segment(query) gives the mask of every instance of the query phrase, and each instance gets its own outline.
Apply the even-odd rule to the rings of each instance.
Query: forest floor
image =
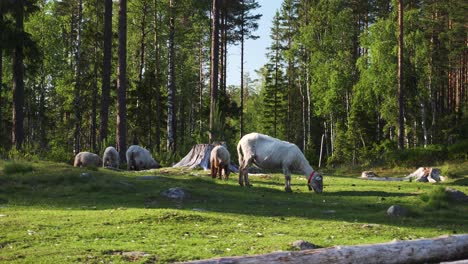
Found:
[[[59,263],[85,262],[90,263],[122,263],[130,261],[145,263],[163,263],[226,256],[258,254],[282,250],[295,250],[291,244],[297,240],[304,240],[321,247],[363,244],[436,237],[441,235],[468,233],[468,203],[452,202],[444,196],[441,187],[451,187],[468,194],[468,161],[457,163],[447,163],[441,166],[449,177],[447,182],[436,184],[413,182],[390,182],[359,180],[360,171],[345,170],[324,172],[324,194],[309,192],[304,176],[294,175],[292,181],[293,194],[284,192],[284,177],[280,174],[251,175],[252,188],[239,187],[236,173],[227,181],[210,179],[208,171],[164,168],[145,172],[119,172],[102,169],[86,170],[65,164],[46,162],[18,163],[12,164],[0,160],[0,262]],[[160,193],[172,187],[181,187],[191,195],[183,200],[173,200],[163,197]],[[374,170],[382,176],[401,177],[412,172],[417,168],[381,169]],[[389,207],[396,204],[407,208],[410,213],[405,217],[390,217],[385,213]]]

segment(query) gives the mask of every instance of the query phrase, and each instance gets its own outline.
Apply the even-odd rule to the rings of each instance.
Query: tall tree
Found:
[[[168,107],[167,130],[167,149],[173,153],[176,151],[176,123],[175,98],[176,94],[175,73],[175,50],[174,44],[175,24],[174,4],[173,0],[169,0],[170,18],[170,22],[169,45],[169,69],[168,90]]]
[[[219,0],[213,0],[212,5],[212,23],[211,46],[211,72],[210,85],[211,89],[210,96],[209,136],[209,141],[213,142],[218,135],[214,135],[214,122],[217,122],[214,120],[218,99],[218,92],[219,52]]]
[[[101,149],[103,142],[107,139],[108,135],[109,106],[110,102],[110,86],[111,70],[112,66],[111,62],[112,54],[112,13],[113,5],[112,0],[105,0],[104,22],[103,51],[102,83],[101,100],[100,118],[99,139],[99,145]]]
[[[24,113],[23,109],[24,105],[24,69],[23,60],[24,28],[24,0],[18,0],[15,7],[16,8],[15,13],[16,30],[19,34],[18,40],[14,48],[13,55],[13,119],[12,142],[17,149],[22,149],[24,138],[24,129],[23,125]]]
[[[74,114],[75,118],[74,141],[74,155],[78,154],[81,150],[81,139],[82,115],[81,89],[81,63],[82,65],[81,59],[82,25],[82,21],[83,5],[82,0],[78,0],[78,5],[77,30],[75,49],[75,71],[74,100]]]
[[[0,43],[0,137],[4,137],[3,130],[3,103],[2,99],[3,85],[3,41],[4,41],[2,37],[0,35],[0,40],[2,43]],[[3,30],[3,22],[4,24],[3,17],[3,9],[0,5],[0,30],[4,31]]]
[[[118,57],[117,80],[117,119],[116,144],[119,154],[121,162],[125,163],[125,155],[127,148],[127,130],[126,109],[127,111],[126,100],[127,74],[126,72],[127,60],[126,58],[127,54],[126,48],[127,40],[127,0],[119,0],[118,34]]]
[[[250,39],[257,39],[259,36],[253,35],[253,31],[258,29],[258,21],[262,15],[258,14],[254,15],[249,12],[253,9],[259,8],[261,6],[254,0],[241,0],[240,17],[240,27],[241,57],[241,67],[240,92],[241,93],[240,100],[240,137],[242,137],[244,133],[244,124],[243,111],[244,103],[243,99],[244,91],[244,79],[243,81],[244,73],[244,44],[245,40]]]
[[[405,135],[404,118],[404,90],[403,83],[404,79],[403,72],[403,44],[404,46],[403,39],[403,7],[402,0],[398,0],[398,29],[399,27],[398,34],[398,145],[400,149],[404,149],[404,139]]]

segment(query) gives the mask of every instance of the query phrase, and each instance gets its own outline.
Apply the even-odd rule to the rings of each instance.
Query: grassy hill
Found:
[[[265,253],[280,250],[292,250],[291,243],[296,240],[305,240],[322,247],[383,242],[399,239],[429,238],[445,234],[468,233],[468,204],[457,203],[447,198],[440,188],[451,187],[468,193],[468,162],[442,165],[443,174],[451,176],[448,181],[440,184],[409,182],[385,182],[360,180],[360,171],[344,170],[324,173],[324,193],[319,195],[308,191],[305,177],[294,175],[292,181],[293,194],[284,192],[284,178],[281,174],[251,175],[252,188],[241,188],[237,183],[237,175],[232,173],[230,181],[212,180],[206,171],[194,170],[180,170],[165,168],[148,172],[117,172],[99,168],[88,170],[52,162],[15,163],[0,161],[0,262],[68,263],[75,262],[98,263],[102,261],[115,263],[131,261],[146,262],[173,262],[214,257]],[[186,200],[173,200],[163,197],[160,193],[172,187],[181,187],[191,195]],[[387,208],[395,203],[409,209],[411,215],[401,218],[393,218],[386,215]],[[396,177],[412,172],[415,168],[384,169],[376,170],[380,175]],[[147,254],[125,254],[136,250]]]

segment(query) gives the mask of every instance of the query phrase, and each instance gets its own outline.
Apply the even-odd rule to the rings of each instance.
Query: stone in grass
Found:
[[[468,202],[468,196],[464,193],[458,190],[448,187],[445,190],[445,191],[451,199],[452,200],[458,202]]]
[[[309,242],[302,240],[297,240],[292,243],[292,246],[298,249],[299,250],[315,249],[318,248],[317,246]]]
[[[89,180],[92,179],[92,175],[91,174],[87,172],[84,172],[80,174],[80,178],[85,180]]]
[[[408,215],[408,210],[398,205],[393,205],[389,207],[387,211],[387,215],[395,217],[404,217]]]
[[[171,188],[161,193],[164,196],[171,199],[175,199],[180,200],[185,199],[189,197],[189,194],[181,188],[179,187],[174,187],[176,188]]]

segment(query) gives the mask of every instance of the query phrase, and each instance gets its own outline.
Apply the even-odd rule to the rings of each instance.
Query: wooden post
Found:
[[[321,139],[321,143],[320,154],[318,167],[320,168],[321,167],[321,163],[323,150],[323,146],[324,138],[325,134],[323,134]]]
[[[468,258],[468,234],[463,235],[443,236],[431,239],[423,239],[376,244],[352,246],[339,246],[328,248],[298,251],[290,251],[278,252],[261,255],[218,258],[188,262],[194,264],[214,264],[227,263],[232,264],[241,263],[245,264],[258,263],[266,263],[273,264],[286,263],[290,264],[309,263],[385,263],[389,264],[394,263],[416,263],[435,262],[464,259]]]

